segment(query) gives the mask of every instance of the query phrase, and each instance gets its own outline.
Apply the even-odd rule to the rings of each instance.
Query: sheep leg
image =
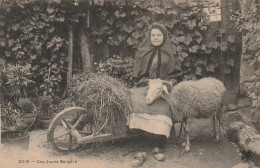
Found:
[[[215,138],[215,142],[217,142],[218,144],[220,137],[219,139],[220,127],[219,119],[217,117],[217,129]]]
[[[185,140],[182,144],[183,147],[187,146],[186,145],[186,132],[187,134],[185,124],[186,123],[186,119],[184,117],[181,122],[181,127],[183,127]]]
[[[185,140],[182,145],[184,148],[185,146],[185,151],[188,152],[190,151],[190,147],[189,134],[190,128],[189,124],[190,124],[188,121],[187,117],[185,117],[185,119],[184,117],[182,121],[183,125],[185,137]]]
[[[181,121],[181,124],[179,133],[178,137],[180,137],[182,132],[183,125],[183,121]]]
[[[223,102],[221,102],[219,110],[216,116],[217,121],[218,125],[217,134],[215,138],[215,141],[217,142],[221,141],[220,140],[221,127],[220,129],[221,125],[223,127],[222,115],[224,110],[223,106]]]
[[[186,137],[186,142],[185,151],[188,152],[190,151],[190,142],[189,137],[190,139],[189,135],[190,129],[190,122],[189,124],[188,119],[186,119],[184,123],[184,127],[186,131],[185,136],[186,134],[185,139]]]
[[[213,122],[213,128],[214,138],[216,138],[216,117],[215,114],[212,118]]]
[[[221,127],[220,129],[221,125],[223,127],[222,119],[222,115],[220,114],[219,114],[216,116],[218,125],[216,126],[218,126],[217,129],[217,134],[215,140],[217,142],[221,141],[220,140]]]
[[[185,139],[183,143],[182,142],[182,147],[186,147],[186,139]],[[186,131],[184,127],[184,137],[186,138]]]

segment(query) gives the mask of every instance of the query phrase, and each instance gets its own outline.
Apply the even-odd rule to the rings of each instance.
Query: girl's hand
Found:
[[[168,82],[171,82],[172,86],[175,86],[177,84],[177,80],[173,79]]]

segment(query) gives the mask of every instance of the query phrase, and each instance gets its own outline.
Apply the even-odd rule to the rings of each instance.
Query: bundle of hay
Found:
[[[129,90],[123,83],[116,79],[104,74],[100,75],[93,74],[91,73],[84,77],[83,81],[81,77],[80,80],[74,80],[73,86],[70,88],[73,93],[74,100],[77,105],[85,108],[93,114],[94,122],[94,129],[96,134],[102,130],[109,122],[114,121],[117,116],[122,116],[122,114],[127,118],[131,111],[132,111],[131,98]]]

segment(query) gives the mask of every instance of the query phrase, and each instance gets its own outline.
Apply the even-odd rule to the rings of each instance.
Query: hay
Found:
[[[108,122],[114,121],[116,116],[122,116],[119,114],[124,114],[123,116],[128,117],[132,109],[131,99],[129,90],[123,83],[116,79],[104,74],[103,75],[89,74],[86,80],[82,80],[79,82],[74,83],[73,89],[75,101],[77,105],[85,108],[93,113],[94,121],[94,128],[95,134],[98,134],[103,128],[107,126]]]

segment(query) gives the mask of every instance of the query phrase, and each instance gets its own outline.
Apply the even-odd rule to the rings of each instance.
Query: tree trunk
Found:
[[[85,30],[85,26],[84,25],[86,24],[82,24],[80,28],[79,36],[80,40],[81,54],[82,58],[83,70],[85,72],[91,72],[93,68],[92,62],[92,58],[89,51],[89,46],[87,34]]]
[[[239,91],[240,79],[240,66],[242,50],[242,35],[239,31],[235,29],[235,27],[234,23],[230,20],[230,16],[233,15],[234,10],[235,11],[240,11],[239,2],[239,0],[221,0],[221,29],[225,31],[222,35],[222,42],[228,42],[228,37],[234,37],[235,39],[234,47],[234,51],[221,51],[221,52],[220,73],[221,71],[220,79],[224,84],[227,90],[227,93],[228,97],[224,100],[228,102],[226,103],[233,104],[237,104],[237,98],[236,100]],[[228,75],[224,72],[227,67],[226,64],[226,58],[229,57],[233,59],[234,60],[234,64],[231,69],[231,71]],[[227,46],[231,48],[231,45]]]
[[[69,46],[68,53],[68,58],[67,73],[67,88],[66,90],[68,95],[68,83],[71,77],[72,77],[73,63],[73,33],[72,24],[70,24],[69,27],[69,35],[68,48]]]
[[[252,156],[251,160],[256,163],[255,164],[256,166],[260,166],[260,136],[255,129],[241,122],[234,122],[232,123],[231,123],[230,127],[227,132],[228,138],[233,142],[237,144],[241,150],[242,151],[246,152],[247,156],[250,155]]]

